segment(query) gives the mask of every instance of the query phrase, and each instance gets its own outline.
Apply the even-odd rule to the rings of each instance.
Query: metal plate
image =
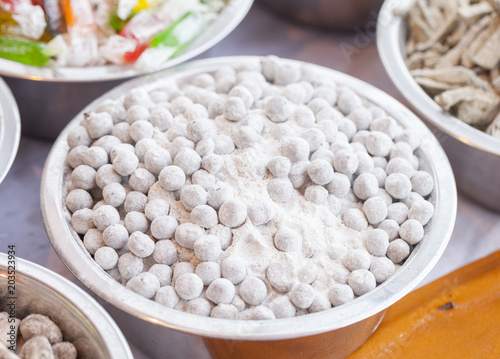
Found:
[[[0,184],[7,174],[15,158],[20,140],[20,116],[16,102],[10,90],[3,80],[0,78]]]
[[[41,208],[44,225],[56,253],[77,277],[95,293],[116,307],[150,324],[151,335],[164,327],[199,337],[254,341],[269,341],[304,337],[344,328],[378,314],[412,290],[430,271],[441,256],[451,236],[455,220],[457,203],[455,182],[450,165],[439,143],[423,123],[410,111],[390,96],[368,84],[345,74],[315,65],[309,65],[317,70],[320,77],[329,78],[339,85],[348,87],[370,102],[382,108],[405,128],[410,128],[420,135],[422,143],[419,153],[422,160],[422,167],[433,175],[436,185],[430,200],[435,206],[435,215],[426,228],[425,237],[415,249],[400,270],[380,286],[350,303],[325,311],[288,319],[244,321],[207,318],[167,308],[130,291],[114,280],[97,265],[86,250],[78,234],[71,228],[69,211],[64,207],[64,194],[67,190],[69,171],[65,163],[68,150],[67,137],[72,128],[78,125],[84,113],[90,111],[106,99],[116,99],[139,85],[147,90],[156,86],[163,80],[183,81],[196,74],[214,71],[223,66],[234,66],[249,61],[260,61],[259,56],[215,58],[192,62],[175,68],[127,82],[94,101],[72,120],[55,142],[44,168],[41,187]],[[287,63],[305,64],[295,60],[281,60]]]
[[[91,82],[124,79],[141,75],[151,72],[166,69],[186,61],[196,56],[212,47],[228,35],[243,19],[252,5],[253,0],[232,0],[219,15],[215,21],[211,22],[205,31],[178,56],[167,61],[159,68],[149,71],[139,71],[134,68],[133,64],[125,65],[114,65],[79,67],[57,67],[53,68],[35,67],[11,61],[4,59],[0,59],[0,74],[8,76],[17,77],[40,81],[71,82]]]

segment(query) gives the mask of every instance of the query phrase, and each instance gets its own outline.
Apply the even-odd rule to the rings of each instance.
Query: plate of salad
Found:
[[[209,49],[230,33],[242,21],[252,4],[253,0],[0,0],[0,75],[47,81],[70,82],[88,82],[123,79],[164,69],[181,63]]]

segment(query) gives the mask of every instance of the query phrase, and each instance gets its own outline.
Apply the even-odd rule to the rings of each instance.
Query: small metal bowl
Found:
[[[334,80],[337,84],[351,88],[361,96],[384,109],[404,127],[416,130],[422,139],[420,152],[422,167],[433,175],[436,185],[430,199],[435,207],[435,215],[426,228],[425,238],[414,250],[403,266],[392,277],[372,291],[348,304],[325,311],[292,318],[267,321],[250,321],[226,320],[202,317],[164,307],[129,290],[114,280],[96,264],[84,247],[81,239],[71,226],[71,216],[64,204],[64,197],[69,184],[69,169],[65,163],[68,150],[67,137],[72,128],[78,125],[84,112],[90,111],[105,99],[114,99],[124,95],[127,91],[138,86],[149,89],[165,78],[178,81],[183,81],[198,73],[214,71],[222,66],[231,66],[248,61],[260,61],[259,57],[228,57],[197,61],[157,74],[127,82],[91,103],[69,124],[56,141],[45,164],[41,187],[41,208],[44,225],[55,251],[63,261],[88,288],[109,303],[106,308],[119,324],[127,337],[153,358],[169,357],[174,358],[236,358],[293,357],[300,351],[306,357],[344,358],[362,345],[376,328],[382,317],[385,309],[411,291],[430,271],[442,254],[451,236],[456,214],[456,188],[451,168],[442,149],[437,141],[419,119],[397,101],[370,85],[347,75],[322,67],[314,65],[320,76]],[[285,60],[290,63],[303,64],[297,61]]]
[[[206,30],[177,56],[167,61],[158,68],[139,71],[131,64],[125,65],[90,66],[81,68],[72,67],[38,68],[0,58],[0,74],[6,76],[5,80],[10,87],[19,105],[23,127],[23,134],[34,137],[54,140],[67,124],[69,119],[76,115],[79,109],[85,106],[94,99],[115,87],[126,79],[169,68],[184,62],[202,53],[215,45],[231,33],[247,14],[254,0],[232,0],[223,10],[216,20],[209,24]]]
[[[495,138],[464,123],[441,108],[416,82],[411,75],[405,63],[406,54],[405,47],[407,31],[406,21],[400,17],[394,14],[394,10],[406,9],[414,4],[415,0],[388,0],[383,3],[379,16],[377,30],[377,43],[380,56],[386,71],[395,85],[416,112],[428,123],[444,149],[451,163],[456,179],[459,190],[490,209],[500,212],[500,139]]]
[[[22,319],[32,313],[42,314],[51,318],[62,329],[64,340],[73,342],[78,352],[78,358],[87,359],[134,359],[126,340],[116,324],[105,310],[92,298],[86,293],[75,285],[57,274],[28,261],[12,257],[0,252],[0,310],[4,310],[16,317]]]
[[[10,90],[4,81],[0,78],[0,184],[7,174],[15,158],[19,144],[21,128],[19,111],[15,100]]]

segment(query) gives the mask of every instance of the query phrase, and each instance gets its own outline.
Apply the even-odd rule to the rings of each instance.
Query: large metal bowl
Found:
[[[133,65],[117,65],[93,66],[80,68],[62,67],[52,69],[48,68],[38,68],[0,58],[0,75],[6,76],[6,80],[19,104],[23,127],[23,134],[53,141],[67,124],[69,119],[76,115],[79,110],[97,97],[115,87],[125,79],[172,67],[188,60],[198,55],[212,47],[226,37],[243,19],[251,7],[254,0],[232,0],[219,15],[196,40],[191,43],[180,55],[167,61],[158,68],[141,71],[136,70]]]
[[[428,123],[446,152],[454,170],[458,188],[464,193],[485,206],[496,211],[500,211],[500,139],[495,138],[464,123],[441,108],[416,82],[411,75],[405,63],[406,54],[405,49],[407,30],[406,20],[394,14],[394,9],[408,9],[416,0],[386,0],[383,5],[379,15],[377,30],[377,45],[382,62],[389,76],[395,85],[417,113]]]
[[[47,315],[61,328],[65,341],[73,342],[78,351],[79,358],[86,359],[134,359],[126,340],[116,324],[109,315],[96,301],[74,284],[59,275],[33,263],[19,258],[11,257],[4,253],[0,253],[0,310],[12,311],[17,318],[22,319],[32,313]],[[10,278],[14,273],[15,279]],[[9,305],[14,302],[14,306]]]
[[[78,124],[84,112],[92,110],[104,99],[120,97],[132,88],[139,86],[151,88],[164,78],[182,80],[201,72],[213,71],[222,66],[229,65],[233,66],[244,61],[259,61],[258,57],[231,57],[210,59],[189,63],[161,73],[127,82],[93,102],[78,115],[59,136],[50,153],[44,169],[41,187],[41,210],[45,227],[55,251],[75,275],[91,290],[110,304],[107,308],[124,331],[126,335],[152,357],[195,358],[289,358],[302,352],[305,357],[343,358],[354,351],[369,337],[380,321],[386,308],[401,298],[415,287],[429,272],[441,256],[451,236],[456,214],[456,188],[450,165],[438,142],[420,120],[402,105],[388,95],[366,83],[344,74],[315,65],[321,76],[333,79],[340,85],[349,87],[368,100],[384,109],[405,127],[414,129],[421,135],[422,144],[420,152],[423,168],[429,171],[434,177],[436,185],[430,199],[435,205],[435,216],[426,228],[425,238],[415,249],[400,270],[384,283],[371,292],[345,305],[322,312],[294,318],[268,321],[235,321],[202,317],[166,308],[126,289],[98,267],[84,247],[82,241],[70,225],[70,214],[64,204],[64,196],[67,191],[69,170],[65,162],[69,148],[66,141],[69,131]]]
[[[20,117],[18,108],[15,100],[11,92],[5,82],[0,79],[0,184],[7,174],[15,158],[19,144],[21,128],[20,127]]]

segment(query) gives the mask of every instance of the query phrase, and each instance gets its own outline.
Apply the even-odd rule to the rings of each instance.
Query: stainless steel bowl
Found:
[[[407,26],[405,20],[393,14],[395,9],[408,9],[416,0],[386,0],[383,5],[379,17],[377,31],[377,45],[382,62],[390,78],[415,111],[429,124],[448,156],[454,172],[459,190],[490,209],[500,212],[500,140],[486,134],[466,124],[442,109],[413,79],[405,63],[405,43],[407,31]]]
[[[168,78],[181,81],[201,72],[213,71],[222,66],[231,66],[246,61],[260,61],[259,57],[228,57],[197,61],[157,74],[127,82],[92,103],[73,119],[54,144],[45,165],[41,187],[41,210],[45,227],[55,251],[76,276],[92,291],[109,303],[107,307],[129,339],[154,358],[168,356],[174,358],[237,358],[292,357],[300,351],[306,357],[316,357],[342,358],[353,352],[369,337],[380,321],[386,308],[401,298],[415,287],[429,272],[441,256],[451,236],[456,214],[456,188],[451,168],[441,147],[429,130],[407,109],[388,95],[366,83],[344,74],[325,68],[313,65],[322,76],[333,79],[340,85],[349,87],[368,100],[384,109],[405,127],[413,129],[420,134],[423,142],[421,148],[422,166],[434,176],[436,185],[431,197],[436,209],[435,216],[426,228],[426,237],[415,249],[402,268],[388,280],[371,292],[345,305],[322,312],[294,318],[269,321],[235,321],[202,317],[166,308],[126,289],[98,267],[84,247],[82,241],[70,225],[70,214],[64,204],[64,196],[67,191],[69,171],[65,161],[69,148],[66,139],[71,129],[78,124],[84,112],[92,110],[105,99],[120,97],[133,87],[151,88],[164,78]],[[298,61],[286,60],[298,64]]]
[[[11,92],[5,82],[0,79],[0,184],[7,174],[15,158],[19,144],[21,128],[20,127],[20,120],[19,111],[15,100]]]
[[[75,285],[57,274],[28,261],[11,257],[4,253],[0,253],[0,310],[13,311],[16,317],[22,319],[32,313],[42,314],[50,317],[62,329],[64,340],[73,342],[78,351],[79,358],[94,359],[134,359],[129,347],[123,335],[108,313],[92,298],[86,293]],[[15,270],[15,279],[9,277]],[[14,302],[14,307],[9,305]]]
[[[357,27],[361,27],[368,24],[371,20],[375,24],[377,16],[377,12],[382,4],[383,0],[354,0],[346,1],[324,0],[260,0],[259,2],[266,6],[276,13],[301,23],[331,29],[338,29],[355,31]]]
[[[5,80],[10,87],[19,105],[23,127],[23,134],[46,139],[54,140],[67,124],[69,119],[75,116],[81,108],[97,97],[115,87],[125,79],[172,67],[188,60],[198,55],[212,47],[226,37],[243,19],[252,5],[253,0],[232,0],[225,8],[214,22],[179,55],[167,61],[158,68],[150,69],[146,71],[139,71],[132,65],[117,65],[95,66],[80,68],[61,67],[57,68],[38,68],[11,61],[4,59],[0,59],[0,75],[6,76]]]

